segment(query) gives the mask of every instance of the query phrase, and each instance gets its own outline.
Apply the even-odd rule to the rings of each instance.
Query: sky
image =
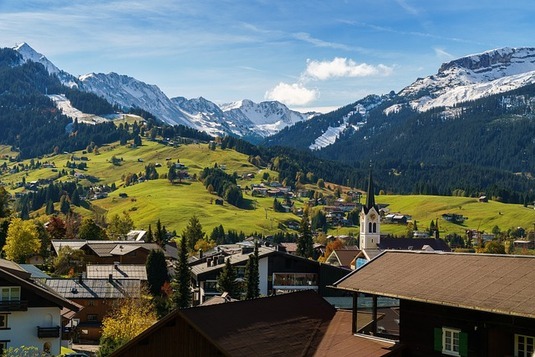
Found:
[[[444,1],[422,0],[305,0],[142,0],[0,0],[0,47],[11,47],[24,42],[43,54],[59,68],[74,75],[117,72],[157,86],[169,97],[205,98],[219,104],[248,99],[255,101],[278,100],[293,109],[304,111],[312,109],[325,112],[354,102],[370,94],[385,94],[391,91],[398,92],[419,78],[435,74],[442,63],[464,56],[503,47],[535,47],[535,0],[452,0]]]

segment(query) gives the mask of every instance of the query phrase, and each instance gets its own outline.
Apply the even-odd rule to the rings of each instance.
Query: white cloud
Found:
[[[445,49],[439,48],[434,48],[435,54],[439,59],[444,60],[451,60],[455,58],[456,57],[444,50]]]
[[[325,80],[337,77],[363,77],[377,75],[381,75],[386,76],[391,74],[393,70],[392,68],[381,64],[375,66],[364,63],[359,64],[350,59],[337,57],[330,61],[322,61],[308,60],[307,67],[303,76],[318,80]]]
[[[299,106],[306,105],[314,101],[319,98],[319,94],[318,90],[305,88],[302,84],[298,83],[290,84],[281,82],[272,89],[266,92],[265,98],[269,100],[276,100],[288,105],[294,105]]]

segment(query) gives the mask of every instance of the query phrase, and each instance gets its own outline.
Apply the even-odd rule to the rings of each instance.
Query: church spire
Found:
[[[373,183],[372,172],[371,168],[370,167],[369,179],[367,195],[366,200],[366,210],[370,210],[373,207],[375,207],[374,185]]]

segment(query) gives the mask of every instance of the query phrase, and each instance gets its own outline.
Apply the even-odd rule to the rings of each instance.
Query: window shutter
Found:
[[[465,357],[468,356],[468,334],[463,332],[460,332],[459,335],[459,353],[461,357]]]
[[[437,351],[441,352],[442,350],[442,329],[440,328],[434,328],[434,350]]]

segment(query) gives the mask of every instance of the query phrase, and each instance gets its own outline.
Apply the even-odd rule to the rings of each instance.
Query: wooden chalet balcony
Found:
[[[9,311],[27,311],[28,309],[28,301],[26,300],[9,300],[5,301],[0,301],[0,312]]]
[[[59,326],[51,327],[43,327],[37,326],[37,332],[38,338],[56,338],[60,337],[60,328]]]

